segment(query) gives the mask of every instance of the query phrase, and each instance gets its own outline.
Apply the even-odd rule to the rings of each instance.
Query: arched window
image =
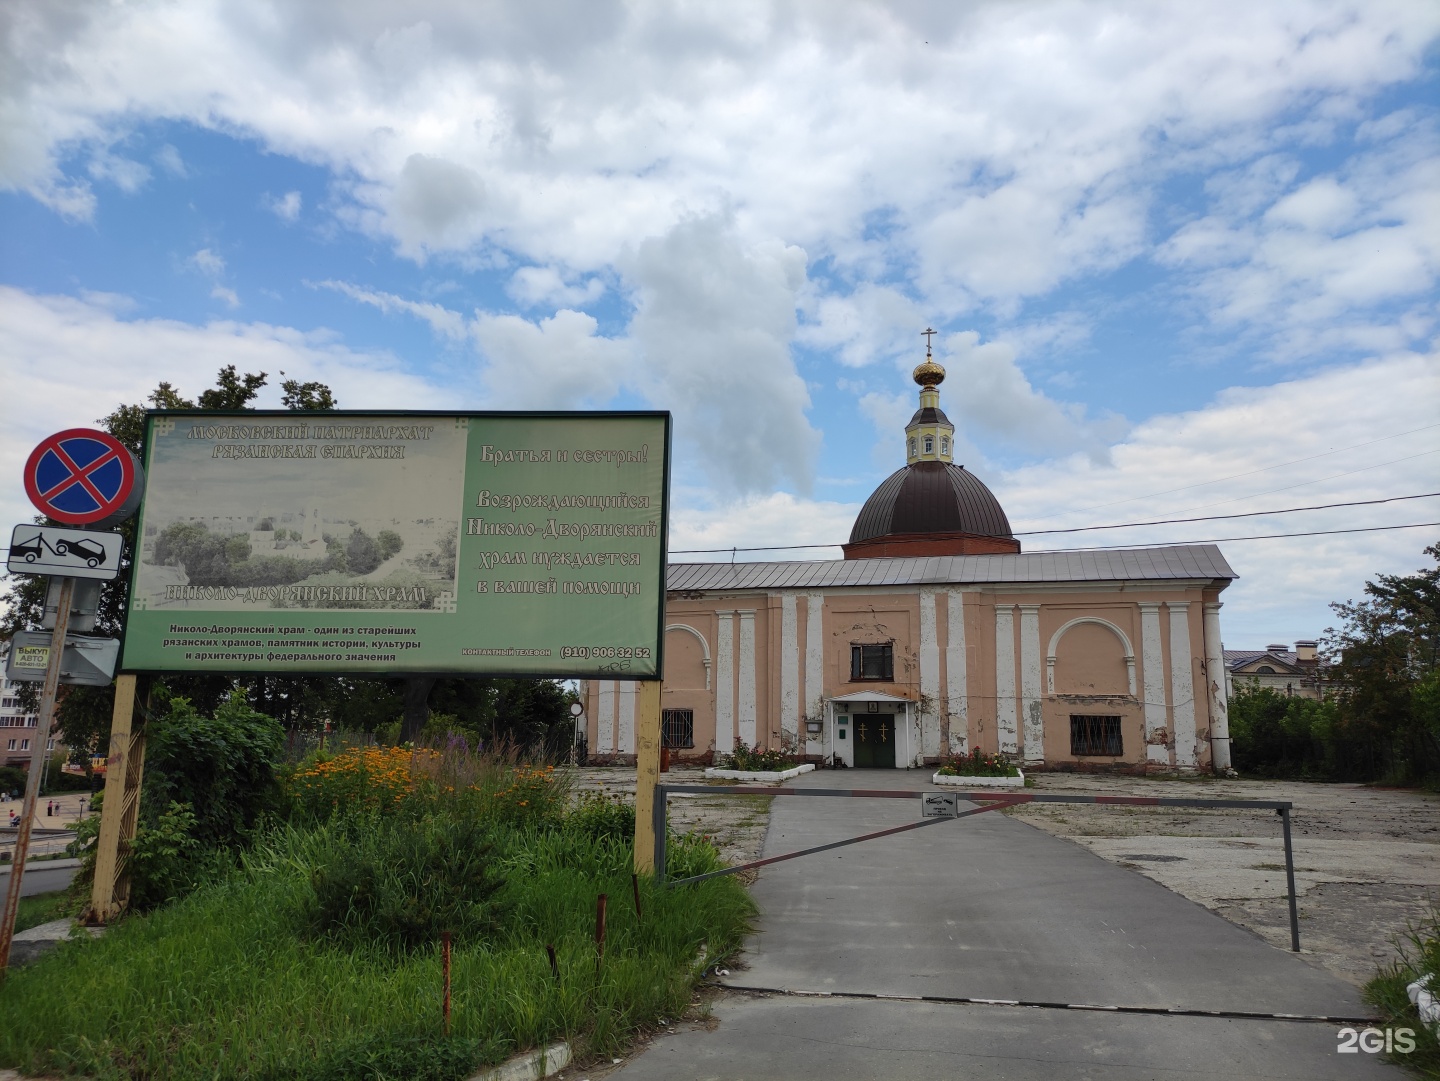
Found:
[[[934,445],[934,441],[932,436],[926,436],[924,440],[924,450],[926,454],[933,453]]]
[[[1275,674],[1275,669],[1267,665],[1261,665],[1256,670],[1256,674]]]

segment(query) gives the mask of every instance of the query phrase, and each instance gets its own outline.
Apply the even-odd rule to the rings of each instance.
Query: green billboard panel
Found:
[[[594,676],[653,679],[661,674],[670,420],[668,413],[224,413],[176,411],[149,414],[145,448],[146,490],[139,517],[121,667],[126,671]]]

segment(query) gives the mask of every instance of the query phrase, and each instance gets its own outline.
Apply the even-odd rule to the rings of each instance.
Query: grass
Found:
[[[15,928],[16,933],[30,929],[61,918],[69,914],[71,908],[66,890],[21,897]]]
[[[1423,1078],[1440,1081],[1440,1040],[1421,1023],[1414,1005],[1408,999],[1407,986],[1422,973],[1440,973],[1440,911],[1436,911],[1399,941],[1400,957],[1367,984],[1364,993],[1365,1000],[1379,1010],[1382,1016],[1382,1027],[1408,1028],[1414,1031],[1415,1050],[1407,1054],[1393,1056],[1393,1060],[1410,1068]]]
[[[305,938],[302,916],[311,893],[311,870],[322,851],[340,842],[333,825],[273,832],[233,873],[151,913],[122,921],[101,939],[68,942],[36,963],[12,973],[0,993],[0,1063],[30,1073],[53,1072],[154,1079],[257,1078],[290,1081],[346,1081],[350,1078],[458,1078],[516,1052],[568,1037],[593,1055],[618,1052],[633,1036],[683,1012],[703,968],[738,947],[755,910],[743,888],[728,877],[663,892],[642,883],[643,921],[633,909],[629,843],[576,830],[519,825],[497,833],[496,858],[505,878],[506,922],[493,936],[457,944],[453,958],[451,1035],[442,1035],[439,946],[417,950],[345,949]],[[676,839],[669,852],[677,876],[719,867],[713,848],[692,839]],[[599,964],[593,939],[597,894],[609,897],[607,944]],[[553,976],[544,947],[555,944],[560,978]]]

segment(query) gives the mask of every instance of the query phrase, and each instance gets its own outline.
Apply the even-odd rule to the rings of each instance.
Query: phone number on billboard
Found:
[[[620,658],[649,659],[652,651],[647,647],[597,646],[566,646],[561,649],[561,658]]]

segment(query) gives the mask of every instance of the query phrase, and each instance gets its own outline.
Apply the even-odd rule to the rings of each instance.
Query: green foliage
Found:
[[[183,804],[195,814],[191,833],[203,848],[231,848],[242,844],[263,813],[276,804],[275,766],[283,751],[284,733],[276,721],[250,708],[243,691],[234,690],[211,718],[200,714],[185,697],[171,700],[167,711],[152,723],[147,744],[142,820],[154,826],[173,803]]]
[[[458,942],[478,942],[492,934],[501,912],[495,896],[505,883],[498,877],[485,825],[477,820],[441,814],[422,817],[378,817],[350,821],[334,829],[334,845],[320,857],[311,874],[313,894],[303,912],[308,934],[355,950],[373,946],[392,951],[413,950],[437,942],[442,932],[450,931]]]
[[[625,843],[633,840],[635,830],[636,816],[634,804],[617,798],[609,799],[598,793],[585,793],[575,803],[565,820],[565,829],[594,840],[607,840]]]
[[[1334,701],[1322,701],[1288,696],[1274,689],[1251,684],[1238,686],[1228,705],[1233,767],[1248,775],[1277,778],[1366,780],[1365,776],[1342,776],[1354,758]]]
[[[20,899],[14,930],[17,934],[49,922],[60,919],[72,914],[75,910],[71,899],[66,891],[60,891],[32,895]]]
[[[399,553],[403,547],[403,538],[393,530],[380,530],[376,538],[381,559],[386,560]]]
[[[1394,1060],[1410,1068],[1423,1078],[1440,1079],[1440,1036],[1423,1024],[1414,1005],[1408,998],[1408,985],[1422,976],[1431,976],[1431,988],[1440,988],[1440,911],[1434,911],[1399,940],[1400,956],[1367,984],[1364,990],[1364,999],[1380,1011],[1382,1025],[1413,1030],[1416,1047],[1410,1054],[1396,1055]]]
[[[378,567],[382,560],[380,547],[374,539],[357,527],[352,532],[345,545],[346,564],[351,573],[357,575],[367,575]]]
[[[947,759],[938,771],[941,775],[956,776],[1013,777],[1019,776],[1019,769],[1002,754],[983,753],[976,747],[967,755],[954,755]]]
[[[138,827],[131,845],[127,865],[131,880],[130,905],[135,910],[144,911],[189,892],[203,879],[206,869],[200,843],[196,837],[196,816],[188,805],[172,801],[167,808]]]
[[[720,768],[753,772],[782,771],[795,765],[794,760],[782,750],[771,750],[763,749],[757,744],[753,747],[747,747],[742,740],[736,738],[733,750],[730,754],[720,756],[717,763]]]
[[[737,948],[755,911],[744,888],[730,877],[665,891],[642,879],[643,923],[631,903],[630,843],[553,823],[494,830],[487,840],[506,915],[482,940],[457,942],[453,960],[452,1036],[442,1036],[438,942],[405,951],[349,950],[307,939],[304,915],[314,900],[314,871],[335,859],[348,825],[273,828],[235,864],[178,901],[117,924],[100,940],[78,939],[11,975],[0,991],[0,1064],[34,1074],[144,1077],[153,1081],[229,1079],[451,1078],[565,1037],[603,1055],[618,1053],[635,1034],[686,1010],[703,969]],[[720,866],[714,849],[695,837],[675,838],[670,857],[676,874],[700,873]],[[593,941],[596,897],[609,894],[608,942],[599,965]],[[544,948],[554,944],[560,979],[552,975]]]
[[[337,407],[335,398],[329,387],[324,384],[314,381],[301,382],[295,379],[288,379],[281,382],[283,407],[290,410],[324,411],[332,410]]]

